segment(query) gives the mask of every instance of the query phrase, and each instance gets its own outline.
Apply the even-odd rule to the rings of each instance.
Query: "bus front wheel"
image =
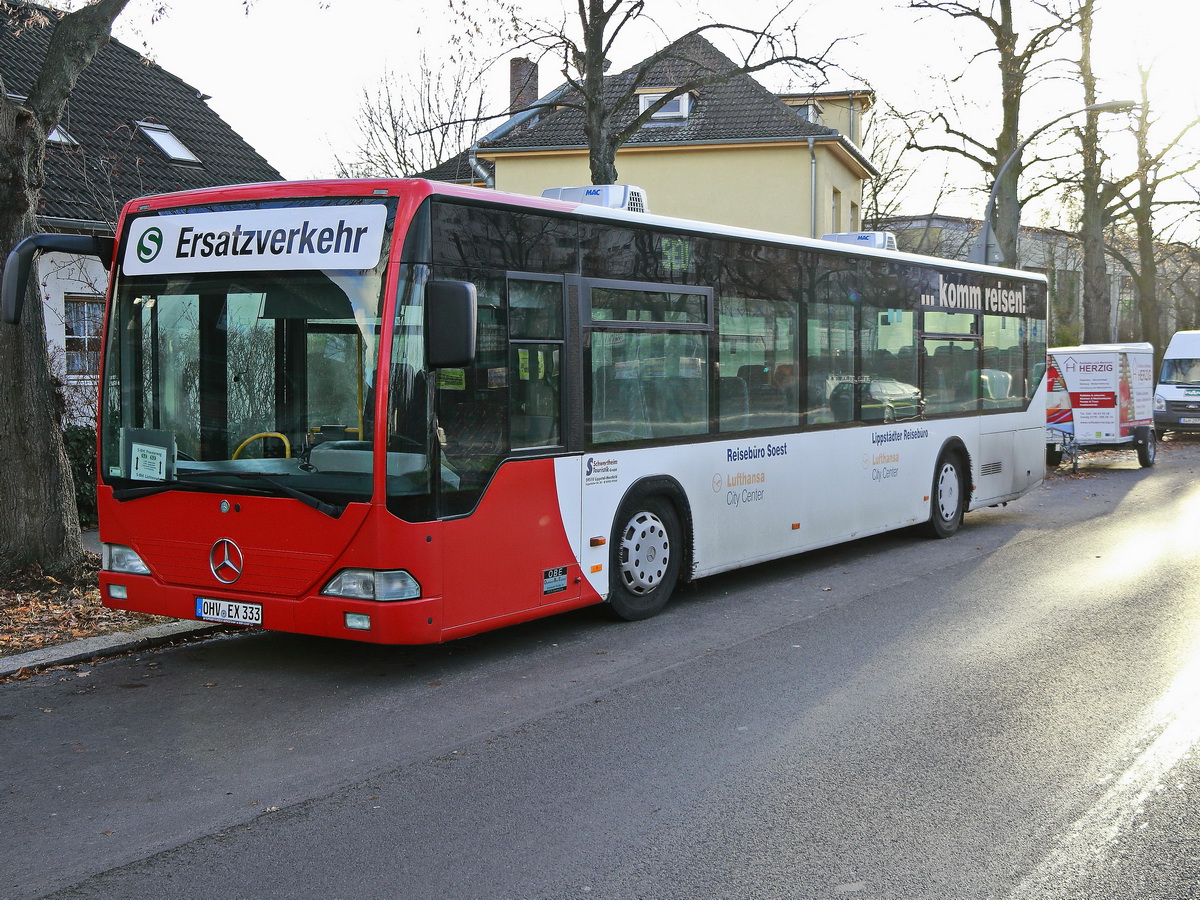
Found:
[[[683,538],[678,516],[673,505],[659,494],[642,497],[633,496],[623,504],[616,519],[611,547],[609,608],[617,618],[628,621],[642,620],[658,614],[668,601],[678,579],[683,549]]]
[[[928,528],[933,537],[946,538],[956,534],[962,522],[965,500],[965,482],[962,459],[958,453],[947,451],[940,456],[935,469],[930,500],[931,512]]]

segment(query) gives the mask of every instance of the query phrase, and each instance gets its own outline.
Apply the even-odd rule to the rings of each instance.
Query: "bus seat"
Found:
[[[721,431],[737,431],[746,430],[749,426],[749,395],[747,383],[740,377],[723,376],[719,380],[719,405],[720,427]]]
[[[708,430],[708,414],[706,380],[701,378],[677,376],[645,378],[645,386],[650,428],[654,436],[659,437],[701,433]]]
[[[597,440],[616,440],[649,436],[647,402],[643,392],[643,382],[640,378],[619,378],[614,366],[602,366],[596,370],[593,376],[593,434]],[[602,437],[606,432],[614,435],[606,438]]]

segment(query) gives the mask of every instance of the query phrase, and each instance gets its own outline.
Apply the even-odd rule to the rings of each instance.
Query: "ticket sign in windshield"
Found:
[[[145,217],[134,221],[129,230],[123,262],[124,273],[132,275],[154,275],[180,273],[279,270],[371,270],[379,261],[386,229],[387,208],[379,204],[357,205],[228,211]]]

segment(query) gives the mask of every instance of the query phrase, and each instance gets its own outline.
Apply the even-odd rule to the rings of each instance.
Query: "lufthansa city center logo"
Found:
[[[237,581],[242,573],[244,565],[244,558],[241,550],[232,540],[222,539],[215,542],[210,551],[210,569],[217,580],[225,584],[231,584]]]
[[[164,241],[162,230],[156,227],[151,227],[139,238],[136,249],[137,255],[141,263],[150,263],[158,256],[161,251]]]

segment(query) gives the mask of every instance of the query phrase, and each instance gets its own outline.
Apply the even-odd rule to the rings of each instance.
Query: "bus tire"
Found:
[[[640,495],[635,492],[621,506],[615,521],[611,543],[609,609],[616,618],[627,621],[636,621],[657,615],[669,600],[678,580],[684,548],[682,529],[674,505],[660,494]]]
[[[1153,427],[1141,426],[1135,430],[1135,440],[1138,460],[1141,467],[1148,467],[1153,466],[1156,460],[1156,434]]]
[[[939,457],[934,472],[930,500],[930,517],[928,528],[930,535],[939,538],[949,538],[957,532],[962,522],[966,498],[964,465],[962,455],[952,450],[945,450]]]

